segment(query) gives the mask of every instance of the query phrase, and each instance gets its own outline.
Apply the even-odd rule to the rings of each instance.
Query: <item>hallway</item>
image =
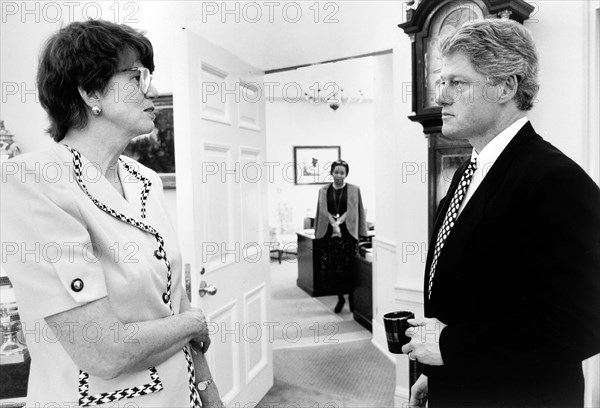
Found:
[[[272,299],[271,320],[275,326],[273,344],[274,368],[274,386],[259,403],[259,407],[271,407],[275,404],[302,407],[392,407],[394,403],[395,365],[371,343],[371,333],[355,322],[346,304],[341,314],[332,313],[338,297],[333,296],[312,298],[296,286],[297,264],[295,259],[287,259],[280,264],[271,262]]]

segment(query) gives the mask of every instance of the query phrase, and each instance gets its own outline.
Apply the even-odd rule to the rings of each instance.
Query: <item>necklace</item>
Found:
[[[335,218],[336,220],[339,219],[340,215],[339,214],[339,206],[342,200],[342,198],[344,193],[344,189],[343,187],[340,189],[338,189],[342,191],[341,192],[339,196],[339,199],[336,199],[338,190],[334,189],[333,193],[334,205],[336,213]]]

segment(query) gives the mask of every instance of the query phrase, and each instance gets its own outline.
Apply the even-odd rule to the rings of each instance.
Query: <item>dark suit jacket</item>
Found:
[[[431,299],[427,299],[427,287],[433,251],[429,250],[425,276],[425,316],[436,318],[447,325],[439,338],[444,367],[423,367],[429,379],[429,407],[583,407],[583,380],[581,361],[600,351],[600,189],[578,165],[538,135],[528,121],[503,151],[461,213],[440,255],[433,284]],[[434,248],[437,234],[459,179],[466,166],[466,162],[455,174],[447,195],[440,204],[429,248]]]

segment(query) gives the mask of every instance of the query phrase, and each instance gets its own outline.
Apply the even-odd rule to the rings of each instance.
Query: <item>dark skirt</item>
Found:
[[[348,293],[353,289],[352,275],[350,269],[351,259],[358,254],[358,241],[348,233],[345,223],[340,226],[342,237],[332,237],[332,228],[330,224],[327,233],[322,239],[321,248],[323,247],[321,261],[321,276],[323,288],[328,291],[334,289],[337,294]]]

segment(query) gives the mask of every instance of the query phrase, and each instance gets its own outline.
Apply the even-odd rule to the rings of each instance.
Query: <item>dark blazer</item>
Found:
[[[582,407],[584,387],[581,361],[600,351],[600,189],[578,165],[553,146],[542,139],[528,122],[505,148],[461,213],[440,255],[432,289],[431,299],[427,299],[427,288],[433,251],[429,251],[425,274],[425,316],[436,318],[447,325],[439,338],[444,367],[423,366],[428,378],[430,408],[443,407]],[[467,164],[466,162],[455,174],[447,195],[440,203],[429,248],[433,248],[451,197]]]

